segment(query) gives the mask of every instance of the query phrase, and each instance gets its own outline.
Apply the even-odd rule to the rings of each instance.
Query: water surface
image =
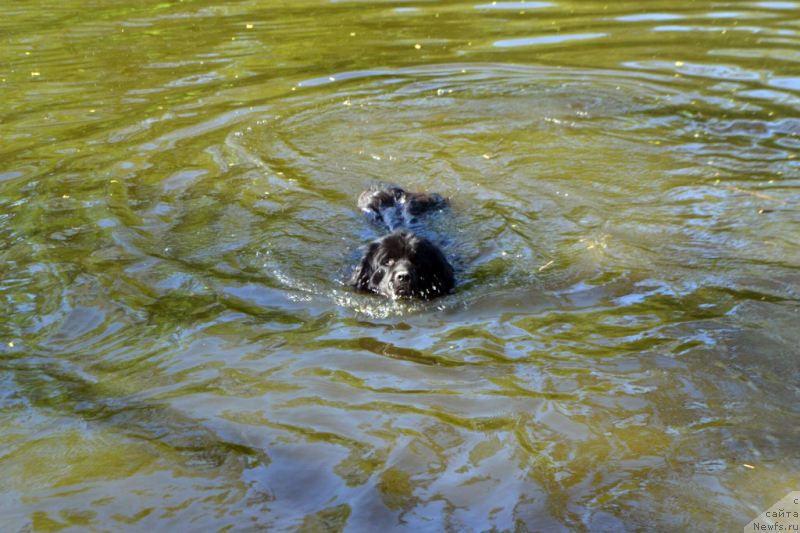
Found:
[[[167,3],[39,1],[0,5],[0,509],[4,531],[734,531],[800,485],[800,172],[800,4],[792,2],[521,2],[175,1]],[[363,244],[383,234],[355,209],[356,194],[377,181],[449,195],[453,208],[427,221],[457,268],[456,293],[433,302],[394,302],[352,291],[345,285]]]

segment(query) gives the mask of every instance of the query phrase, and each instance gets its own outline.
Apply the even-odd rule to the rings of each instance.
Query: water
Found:
[[[0,342],[0,509],[4,531],[734,531],[794,489],[800,480],[800,314],[800,177],[796,156],[800,147],[800,4],[792,2],[375,2],[37,2],[0,5]],[[361,245],[382,234],[354,208],[358,192],[378,181],[450,196],[453,208],[430,221],[429,232],[442,239],[459,275],[456,294],[429,303],[393,302],[351,291],[345,283]]]

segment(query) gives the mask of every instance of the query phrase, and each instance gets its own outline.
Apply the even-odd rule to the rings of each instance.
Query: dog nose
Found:
[[[406,283],[410,281],[410,273],[407,271],[400,271],[395,274],[395,281],[400,282]]]

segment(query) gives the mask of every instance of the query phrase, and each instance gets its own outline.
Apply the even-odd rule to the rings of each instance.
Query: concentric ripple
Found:
[[[298,265],[302,268],[282,274],[296,281],[287,283],[325,293],[341,281],[354,262],[353,247],[381,234],[358,218],[353,199],[370,182],[395,183],[410,189],[437,191],[453,197],[454,209],[429,221],[428,236],[439,240],[458,266],[459,289],[448,305],[471,302],[492,293],[551,291],[628,271],[652,270],[658,282],[706,283],[708,272],[722,261],[752,262],[753,254],[742,259],[739,248],[748,237],[739,230],[762,223],[757,210],[742,205],[741,160],[751,157],[761,173],[779,175],[788,169],[788,152],[772,148],[776,157],[764,162],[764,146],[745,148],[730,140],[734,122],[717,118],[735,113],[736,102],[675,85],[668,76],[603,71],[532,68],[472,64],[371,72],[344,73],[298,83],[291,99],[227,138],[226,145],[233,159],[253,163],[252,184],[244,193],[262,197],[249,205],[252,214],[273,221],[272,263],[263,266]],[[702,222],[710,215],[734,224],[736,237]],[[786,250],[752,246],[760,261],[778,260]],[[775,134],[787,140],[791,125],[776,125]],[[295,229],[307,228],[314,240],[298,240]],[[709,147],[707,156],[697,158],[699,137]],[[776,195],[773,208],[787,204]],[[709,246],[706,254],[697,254],[697,246]]]
[[[737,530],[798,486],[800,250],[798,3],[681,1],[647,3],[298,1],[136,3],[0,2],[0,128],[0,485],[2,531],[696,531]],[[355,209],[356,194],[377,181],[447,195],[453,207],[426,218],[422,232],[439,243],[458,270],[455,294],[430,302],[394,301],[355,292],[345,285],[363,245],[385,233]]]

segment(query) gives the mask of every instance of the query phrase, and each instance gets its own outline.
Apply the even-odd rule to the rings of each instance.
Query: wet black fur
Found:
[[[418,222],[416,217],[426,212],[449,206],[449,200],[437,194],[418,193],[406,191],[397,186],[373,186],[361,193],[358,199],[358,207],[374,220],[382,222],[392,231],[399,229],[408,229]]]
[[[416,216],[430,210],[442,208],[449,204],[448,200],[437,195],[407,192],[397,187],[382,186],[370,188],[359,196],[358,206],[379,221],[384,222],[392,233],[369,244],[350,280],[350,285],[355,288],[383,295],[392,298],[413,298],[430,299],[449,294],[455,285],[453,269],[442,251],[430,241],[405,229],[397,229],[416,222]]]

